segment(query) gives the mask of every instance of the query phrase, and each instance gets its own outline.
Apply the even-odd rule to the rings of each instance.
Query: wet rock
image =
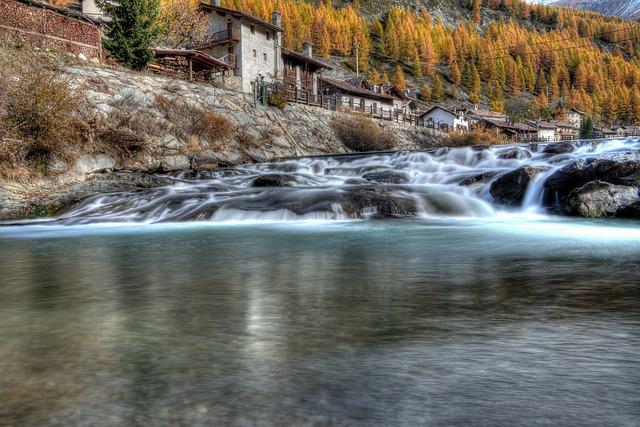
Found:
[[[544,169],[530,166],[524,166],[502,175],[491,184],[490,193],[496,202],[508,206],[520,206],[524,199],[528,187],[534,176],[544,171]]]
[[[385,187],[356,187],[341,194],[338,198],[343,210],[352,217],[362,217],[369,213],[379,217],[401,217],[414,216],[417,211],[416,202],[410,197],[397,194],[386,188]]]
[[[615,214],[616,217],[625,218],[631,218],[640,219],[640,201],[638,201],[626,206],[618,209]]]
[[[501,153],[497,157],[500,159],[510,160],[511,159],[518,159],[523,160],[531,158],[533,156],[529,150],[519,147],[514,148],[510,149]]]
[[[568,198],[568,205],[565,210],[572,215],[592,218],[613,216],[619,211],[639,201],[638,189],[634,187],[615,185],[600,181],[593,181],[571,192]]]
[[[576,147],[572,143],[566,142],[557,142],[559,143],[548,144],[544,149],[542,153],[555,155],[559,154],[563,154],[572,152],[576,150]]]
[[[391,184],[405,184],[409,182],[409,177],[406,173],[394,171],[382,171],[378,172],[365,174],[362,178],[367,181],[382,183]]]
[[[471,176],[464,179],[458,185],[466,186],[475,184],[479,183],[483,183],[495,177],[497,173],[494,171],[490,171]]]
[[[253,187],[286,187],[294,185],[297,181],[295,177],[291,175],[279,174],[269,174],[256,177],[253,181],[251,185]]]
[[[599,158],[590,158],[576,161],[557,171],[547,179],[544,185],[545,189],[545,203],[547,207],[557,208],[566,205],[566,199],[572,191],[592,181],[600,181],[616,185],[631,186],[640,186],[640,160],[619,160]]]
[[[188,169],[190,166],[189,157],[182,155],[171,155],[162,157],[161,167],[163,171],[176,171]]]

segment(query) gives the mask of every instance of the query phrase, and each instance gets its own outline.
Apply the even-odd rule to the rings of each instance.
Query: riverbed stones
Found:
[[[619,211],[639,201],[638,188],[625,186],[616,185],[600,181],[593,181],[571,192],[568,198],[568,203],[569,213],[578,216],[595,218],[613,216]]]
[[[532,157],[532,155],[530,151],[524,148],[520,147],[514,147],[516,148],[511,148],[498,154],[497,157],[498,159],[509,160],[515,159],[522,160],[528,159]]]
[[[505,174],[496,179],[491,185],[490,190],[490,194],[497,203],[509,206],[518,206],[522,205],[528,187],[534,176],[544,171],[544,169],[531,166],[523,166],[515,170]]]

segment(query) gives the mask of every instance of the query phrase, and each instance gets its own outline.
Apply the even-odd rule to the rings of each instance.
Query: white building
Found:
[[[234,66],[234,75],[240,78],[242,92],[253,93],[255,82],[259,79],[269,82],[282,77],[283,64],[281,50],[282,27],[280,14],[275,11],[272,15],[272,22],[267,22],[256,17],[237,10],[221,7],[219,0],[211,0],[211,4],[201,3],[202,10],[209,15],[206,40],[201,49],[214,58],[220,58]]]
[[[566,119],[569,125],[577,129],[581,129],[583,124],[585,113],[582,112],[574,108],[567,110]]]
[[[450,110],[441,106],[434,106],[429,110],[420,115],[419,122],[422,126],[449,132],[450,130],[469,131],[469,122],[466,116],[466,110],[462,109]]]
[[[533,120],[528,122],[528,124],[537,129],[537,135],[538,141],[551,142],[555,142],[559,140],[559,137],[557,131],[557,125],[553,123],[547,121],[541,120]]]

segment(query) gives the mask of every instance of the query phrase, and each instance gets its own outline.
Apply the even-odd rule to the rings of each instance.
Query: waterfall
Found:
[[[379,153],[298,158],[258,164],[251,164],[211,171],[189,171],[175,176],[175,184],[155,189],[108,194],[91,197],[53,220],[57,223],[76,224],[99,222],[131,222],[144,223],[190,221],[226,222],[231,221],[314,221],[366,219],[382,217],[487,217],[508,211],[513,213],[543,211],[544,183],[555,171],[579,159],[597,156],[614,156],[640,152],[640,142],[636,139],[620,139],[595,144],[575,142],[572,152],[560,152],[539,147],[515,145],[436,149],[431,151]],[[541,172],[532,178],[526,191],[522,206],[507,208],[494,203],[490,191],[492,183],[500,177],[523,166],[537,167]]]

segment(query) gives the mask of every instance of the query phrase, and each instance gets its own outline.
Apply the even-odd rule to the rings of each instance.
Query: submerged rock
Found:
[[[614,216],[619,211],[639,201],[638,189],[634,187],[615,185],[600,181],[593,181],[571,192],[568,198],[568,213],[579,216],[592,218]]]
[[[494,178],[497,174],[497,172],[493,171],[486,172],[468,177],[460,181],[459,185],[463,186],[467,186],[479,183],[483,183],[489,180]]]
[[[296,178],[294,176],[283,174],[268,174],[266,175],[262,175],[255,178],[252,183],[252,187],[286,187],[291,186],[297,182]]]
[[[543,152],[547,154],[553,154],[553,155],[569,153],[575,151],[576,147],[572,143],[566,142],[558,142],[560,143],[555,143],[547,145],[544,149]]]
[[[508,160],[513,159],[517,159],[521,160],[528,159],[532,157],[532,155],[530,151],[524,148],[518,147],[513,148],[501,153],[496,158],[505,160],[504,159]]]
[[[490,189],[490,193],[496,202],[508,206],[520,206],[525,198],[527,189],[534,176],[544,171],[544,169],[530,166],[523,166],[515,170],[507,173],[501,176],[492,183]]]
[[[638,201],[626,206],[618,209],[615,214],[616,217],[625,218],[633,218],[640,219],[640,201]]]
[[[391,184],[405,184],[409,182],[409,175],[403,172],[391,171],[382,171],[380,172],[370,173],[363,175],[363,179],[367,181],[382,183]]]

